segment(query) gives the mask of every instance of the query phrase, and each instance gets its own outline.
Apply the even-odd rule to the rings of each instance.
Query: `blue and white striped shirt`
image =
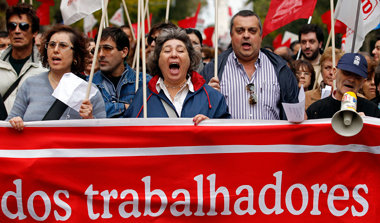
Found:
[[[267,56],[260,51],[258,58],[255,64],[256,69],[250,81],[242,64],[238,60],[234,52],[229,55],[224,70],[223,77],[220,83],[221,93],[225,96],[226,102],[229,108],[232,118],[237,119],[252,119],[275,120],[280,119],[280,108],[278,107],[280,103],[280,86],[275,71],[274,67]],[[257,103],[253,105],[249,104],[249,100],[250,94],[246,87],[250,83],[254,84],[255,93],[257,97]]]

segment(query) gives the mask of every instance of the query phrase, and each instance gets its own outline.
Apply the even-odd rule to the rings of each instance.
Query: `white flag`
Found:
[[[335,17],[342,22],[348,27],[346,35],[346,42],[345,46],[346,52],[351,52],[354,35],[354,31],[356,34],[355,47],[354,52],[358,52],[363,43],[365,36],[379,24],[380,16],[380,0],[366,0],[365,2],[361,1],[357,30],[355,30],[355,25],[357,10],[357,0],[354,1],[350,0],[338,0],[336,10]]]
[[[126,23],[124,23],[123,12],[122,8],[119,8],[114,14],[111,19],[110,22],[111,23],[118,26],[122,26]]]
[[[97,23],[97,19],[92,15],[94,14],[91,14],[87,16],[84,19],[84,25],[83,23],[84,33],[86,34],[91,31],[96,24]]]
[[[60,8],[64,23],[64,24],[69,25],[70,25],[83,18],[102,8],[102,0],[62,0],[61,3]]]

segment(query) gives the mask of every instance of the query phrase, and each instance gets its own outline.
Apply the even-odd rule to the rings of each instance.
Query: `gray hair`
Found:
[[[159,66],[159,59],[163,46],[166,41],[174,39],[182,41],[184,43],[188,53],[190,61],[190,65],[187,73],[189,74],[197,69],[200,62],[201,56],[195,51],[187,34],[186,31],[180,28],[172,28],[168,29],[163,29],[160,34],[157,38],[155,47],[148,61],[148,66],[151,72],[152,76],[158,75],[163,78],[163,76]]]
[[[260,20],[259,16],[256,13],[250,10],[241,10],[232,17],[230,23],[230,34],[232,34],[233,23],[235,18],[238,16],[247,17],[253,16],[257,17],[258,21],[259,21],[260,35],[261,37],[263,33],[261,18]]]

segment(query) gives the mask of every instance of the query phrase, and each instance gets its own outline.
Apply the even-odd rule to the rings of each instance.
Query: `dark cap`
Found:
[[[345,53],[341,58],[338,63],[337,68],[346,71],[354,73],[361,76],[365,78],[367,78],[368,72],[368,66],[365,57],[357,53]]]

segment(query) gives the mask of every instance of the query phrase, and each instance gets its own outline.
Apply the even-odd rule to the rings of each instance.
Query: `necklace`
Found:
[[[180,89],[186,85],[186,83],[185,81],[182,85],[178,86],[170,86],[166,84],[164,84],[166,88],[171,89]]]

